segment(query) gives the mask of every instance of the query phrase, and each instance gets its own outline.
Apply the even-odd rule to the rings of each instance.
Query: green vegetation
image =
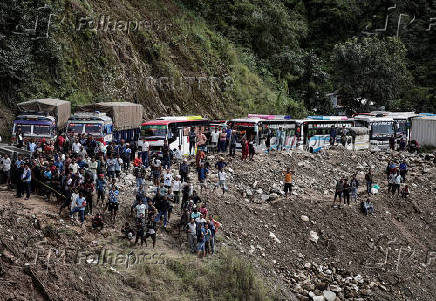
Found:
[[[226,251],[204,260],[198,260],[194,257],[190,256],[167,259],[165,264],[151,264],[148,262],[133,266],[131,272],[132,276],[128,284],[133,287],[143,287],[152,288],[149,293],[150,295],[150,300],[170,300],[176,296],[178,300],[247,300],[260,301],[279,300],[277,296],[260,281],[250,264],[232,254],[230,251]]]
[[[185,1],[128,0],[124,1],[64,0],[48,0],[26,1],[4,0],[0,4],[0,102],[13,111],[17,102],[37,97],[57,97],[69,100],[78,105],[90,102],[123,100],[141,102],[146,108],[147,116],[187,113],[221,117],[238,116],[249,112],[289,114],[299,118],[309,112],[333,113],[326,94],[338,90],[342,100],[354,110],[362,110],[354,99],[362,97],[393,110],[436,111],[435,75],[436,66],[435,37],[436,26],[430,27],[430,17],[435,17],[436,7],[407,0],[396,1],[396,8],[388,10],[394,3],[389,1],[349,0],[285,0]],[[145,22],[139,27],[125,25],[129,22]],[[51,24],[47,22],[49,14],[53,14]],[[210,78],[217,78],[218,82],[210,83]],[[397,24],[401,13],[403,23]],[[34,32],[36,16],[39,22]]]

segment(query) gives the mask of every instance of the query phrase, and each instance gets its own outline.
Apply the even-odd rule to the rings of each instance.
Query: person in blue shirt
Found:
[[[37,146],[35,142],[34,143],[34,139],[32,139],[28,144],[28,148],[32,155],[35,153]]]
[[[26,193],[26,198],[24,199],[28,200],[30,198],[31,182],[32,175],[31,174],[31,170],[28,163],[25,163],[23,172],[21,176],[21,179],[23,184],[24,190]]]
[[[43,177],[46,187],[44,187],[45,192],[47,200],[50,201],[51,193],[52,177],[52,173],[49,166],[46,166],[46,167],[43,173]]]
[[[403,183],[404,182],[406,181],[406,176],[408,169],[407,165],[405,161],[404,161],[399,165],[400,173]]]
[[[61,161],[59,156],[58,155],[54,163],[54,164],[58,170],[60,174],[61,173],[62,173],[64,166],[63,162]]]
[[[96,201],[98,206],[100,200],[103,202],[105,198],[105,192],[107,183],[105,179],[103,174],[99,174],[96,183],[97,196],[97,200]]]
[[[85,198],[83,194],[83,192],[79,192],[79,196],[74,200],[75,204],[75,208],[70,212],[70,216],[71,220],[73,218],[73,214],[77,212],[79,213],[80,222],[82,227],[84,222],[85,217],[85,213],[86,203]]]

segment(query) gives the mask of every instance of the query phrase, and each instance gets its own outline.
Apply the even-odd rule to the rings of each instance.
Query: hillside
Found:
[[[0,101],[4,118],[0,123],[3,134],[7,133],[17,102],[31,98],[54,97],[70,100],[75,105],[92,102],[121,100],[142,103],[146,109],[145,118],[177,114],[200,114],[218,118],[235,117],[248,112],[290,114],[296,117],[304,116],[307,112],[332,113],[332,108],[325,94],[337,91],[343,103],[351,111],[365,110],[355,100],[362,97],[393,110],[435,111],[435,105],[435,27],[431,19],[436,11],[434,1],[366,1],[320,0],[222,1],[125,0],[121,1],[79,0],[53,0],[21,1],[7,0],[0,2]]]

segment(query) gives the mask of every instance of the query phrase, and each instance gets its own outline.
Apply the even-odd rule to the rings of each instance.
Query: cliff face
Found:
[[[102,101],[131,101],[145,105],[145,118],[174,114],[199,114],[221,118],[245,113],[254,108],[269,107],[268,103],[280,98],[272,86],[268,84],[242,62],[244,53],[225,38],[208,27],[203,20],[171,1],[139,0],[112,1],[88,0],[47,0],[24,2],[7,0],[0,4],[2,15],[0,19],[0,53],[0,101],[5,104],[4,111],[9,113],[3,124],[3,133],[7,130],[17,102],[38,97],[55,97],[72,101],[73,105]],[[303,107],[292,103],[297,112]]]

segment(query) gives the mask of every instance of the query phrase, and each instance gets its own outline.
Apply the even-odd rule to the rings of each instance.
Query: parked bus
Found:
[[[411,119],[415,117],[416,117],[420,116],[414,112],[395,112],[379,111],[378,111],[371,112],[371,115],[376,116],[390,117],[393,118],[395,126],[395,136],[397,140],[404,138],[407,142],[410,138],[411,124]]]
[[[341,130],[353,127],[354,125],[354,121],[344,116],[310,116],[306,119],[300,120],[295,120],[297,137],[296,147],[302,149],[306,150],[312,153],[316,153],[330,145],[330,133],[333,126],[337,129],[337,142],[340,143]]]
[[[265,150],[265,141],[269,138],[271,147],[276,148],[279,144],[278,137],[281,137],[282,140],[280,145],[287,149],[291,148],[292,139],[295,135],[295,123],[290,118],[290,116],[274,115],[269,115],[249,114],[247,118],[240,118],[231,120],[227,122],[227,125],[240,134],[239,136],[245,135],[249,139],[254,139],[255,145]],[[236,145],[236,149],[241,149],[240,136]]]
[[[366,127],[369,129],[370,139],[370,150],[375,151],[385,150],[389,149],[389,139],[395,136],[395,125],[394,121],[392,117],[377,117],[365,115],[358,115],[354,117],[355,125],[361,127]]]
[[[138,147],[143,147],[144,143],[148,141],[150,153],[159,152],[164,144],[164,140],[167,138],[170,149],[177,149],[181,147],[182,155],[189,154],[189,133],[192,127],[196,133],[203,132],[208,129],[209,124],[209,120],[204,119],[200,116],[184,116],[182,117],[164,117],[154,120],[142,123],[141,128],[141,134],[138,143]]]

